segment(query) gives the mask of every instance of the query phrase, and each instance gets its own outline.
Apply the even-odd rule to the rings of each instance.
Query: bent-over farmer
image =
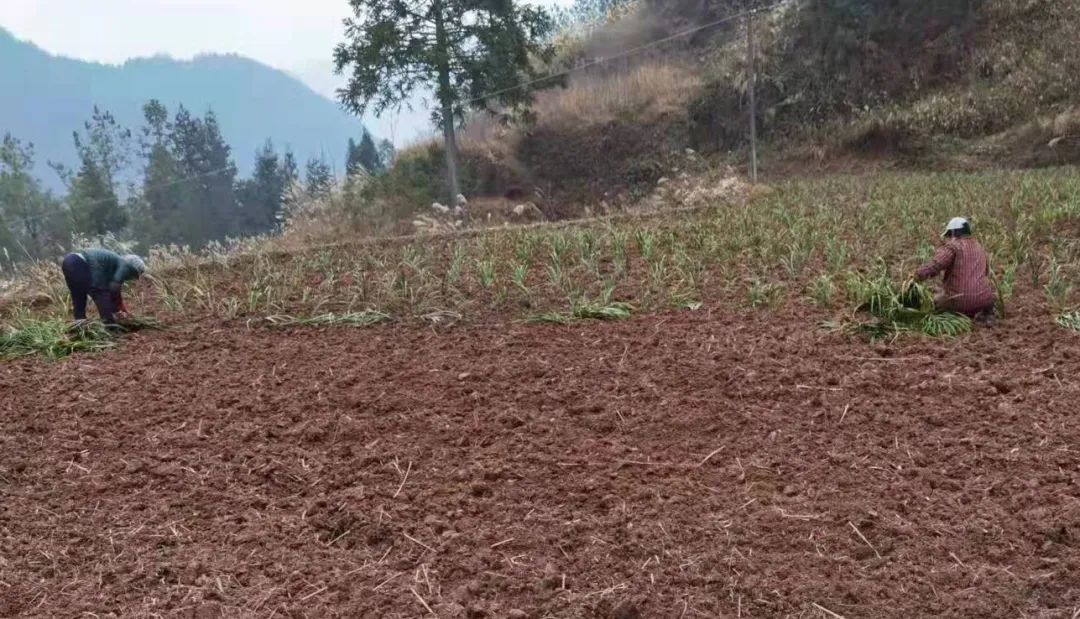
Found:
[[[136,255],[120,255],[104,249],[89,249],[67,254],[62,263],[62,269],[67,286],[71,295],[75,320],[85,320],[88,298],[92,298],[103,321],[107,324],[115,324],[118,313],[127,314],[127,309],[122,298],[122,287],[125,282],[137,279],[145,272],[145,262]]]
[[[970,223],[965,218],[955,217],[949,221],[943,234],[946,241],[938,250],[931,261],[917,269],[914,276],[917,281],[928,280],[943,272],[943,293],[935,297],[935,307],[940,311],[947,311],[965,315],[969,318],[991,320],[995,314],[995,294],[989,280],[989,258],[986,252],[972,235]]]

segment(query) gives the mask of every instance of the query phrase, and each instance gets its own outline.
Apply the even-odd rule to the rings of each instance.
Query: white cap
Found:
[[[969,221],[967,219],[960,217],[953,217],[948,223],[942,235],[943,237],[950,232],[959,231],[970,226]]]
[[[124,255],[122,259],[133,268],[141,275],[145,273],[146,267],[145,263],[142,258],[134,254]]]

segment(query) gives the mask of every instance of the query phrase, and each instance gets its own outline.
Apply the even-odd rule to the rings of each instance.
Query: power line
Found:
[[[763,11],[779,7],[786,2],[782,1],[728,16],[721,19],[687,29],[624,51],[612,56],[600,58],[582,65],[544,76],[467,100],[463,103],[470,104],[528,87],[543,82],[563,77],[601,65],[635,55],[677,39]]]

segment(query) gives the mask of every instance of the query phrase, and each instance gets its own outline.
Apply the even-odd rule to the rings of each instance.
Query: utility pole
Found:
[[[755,10],[751,9],[747,14],[748,77],[748,88],[749,92],[751,161],[750,169],[751,173],[751,181],[756,184],[758,175],[757,152],[756,94],[756,53],[754,41],[753,17]]]

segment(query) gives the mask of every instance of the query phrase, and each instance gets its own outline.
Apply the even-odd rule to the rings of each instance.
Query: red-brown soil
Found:
[[[567,327],[497,324],[436,331],[405,326],[280,333],[203,323],[132,336],[118,352],[50,364],[36,360],[0,365],[0,615],[48,617],[585,617],[1076,617],[1080,602],[1080,337],[1054,327],[1044,315],[1021,316],[957,341],[874,346],[820,333],[792,309],[778,315],[702,311]]]

